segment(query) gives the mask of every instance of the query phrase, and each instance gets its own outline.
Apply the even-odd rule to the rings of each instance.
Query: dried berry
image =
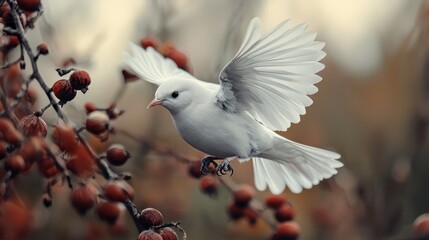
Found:
[[[40,9],[41,5],[41,0],[17,0],[17,2],[20,8],[25,11],[30,11],[30,12],[34,11],[38,11]]]
[[[39,170],[45,178],[50,178],[58,174],[59,171],[57,167],[52,159],[48,157],[44,157],[37,160],[37,163]]]
[[[73,72],[70,77],[69,80],[73,89],[77,90],[81,90],[85,94],[88,89],[89,84],[90,86],[91,80],[91,79],[89,75],[86,71],[80,70],[76,70],[78,71]]]
[[[20,155],[24,158],[26,165],[26,169],[24,170],[28,170],[35,161],[37,161],[42,158],[46,157],[46,150],[47,146],[44,138],[36,137],[29,137],[23,142],[19,151],[19,155]]]
[[[0,139],[3,139],[10,144],[15,145],[20,144],[23,140],[24,139],[21,133],[17,130],[9,119],[4,118],[0,118]]]
[[[72,127],[68,125],[60,123],[56,125],[54,130],[52,134],[52,137],[54,142],[62,151],[69,152],[69,153],[73,151],[78,147],[79,143],[77,139],[74,131]]]
[[[130,156],[129,152],[125,150],[124,146],[123,146],[119,144],[114,144],[110,146],[106,153],[107,161],[108,159],[109,163],[115,166],[119,166],[124,164],[130,157]]]
[[[217,191],[219,185],[218,178],[217,180],[214,176],[208,175],[204,176],[200,179],[200,188],[204,193],[211,194],[215,194]]]
[[[194,161],[188,165],[188,172],[192,177],[196,178],[200,178],[202,175],[201,171],[201,167],[202,165],[200,161]]]
[[[152,208],[147,208],[141,211],[140,221],[145,229],[149,229],[150,227],[157,226],[163,223],[163,216],[159,210]]]
[[[64,79],[60,79],[62,80],[57,80],[52,87],[52,90],[57,98],[60,99],[60,105],[62,105],[69,101],[73,100],[75,97],[77,93],[78,92],[74,89],[69,81]]]
[[[86,122],[86,128],[89,132],[97,135],[106,132],[109,128],[109,118],[106,113],[99,111],[95,111],[90,113],[87,117]]]
[[[290,204],[284,204],[284,205],[277,209],[276,209],[275,213],[275,217],[278,222],[283,222],[292,220],[295,214],[295,210],[293,208]]]
[[[165,227],[165,228],[160,229],[158,233],[159,233],[163,240],[178,240],[178,237],[176,233],[173,229],[169,227]]]
[[[284,196],[280,195],[274,195],[270,194],[265,198],[265,202],[266,206],[273,209],[277,209],[284,205],[286,202],[286,198]]]
[[[236,220],[240,219],[244,214],[244,209],[240,207],[239,207],[233,202],[231,202],[228,206],[228,215],[229,215],[231,219]]]
[[[427,214],[423,214],[416,218],[413,224],[413,232],[415,236],[421,236],[429,233],[429,214],[425,213]]]
[[[137,240],[163,240],[163,238],[159,234],[152,230],[146,230],[142,232],[139,235]]]
[[[29,234],[34,220],[31,214],[32,211],[25,206],[22,202],[13,199],[9,199],[5,201],[3,201],[0,205],[1,219],[0,224],[1,236],[13,236],[13,238],[4,237],[1,239],[28,239],[28,234]]]
[[[237,206],[242,207],[247,207],[254,196],[255,192],[254,192],[253,188],[247,185],[244,185],[234,192],[234,200]]]
[[[297,223],[290,221],[289,222],[285,222],[278,225],[277,229],[273,237],[272,236],[272,240],[293,240],[297,239],[300,233],[300,229]]]
[[[7,36],[7,42],[5,48],[8,50],[12,49],[16,47],[20,44],[19,38],[16,36]]]
[[[25,170],[25,161],[22,156],[17,154],[13,154],[8,157],[5,162],[5,168],[15,173],[17,173],[21,172]]]
[[[140,45],[145,49],[148,47],[151,47],[155,49],[158,48],[158,47],[160,44],[159,40],[154,36],[150,35],[140,41]]]
[[[34,115],[36,114],[32,114],[27,116],[26,116],[20,120],[20,122],[24,135],[27,136],[46,137],[47,133],[47,125],[43,119],[38,116]]]
[[[43,43],[41,45],[40,43],[37,47],[38,52],[42,55],[46,55],[50,52],[49,51],[47,44]]]
[[[112,182],[108,182],[104,188],[104,194],[107,199],[111,201],[115,201],[122,202],[126,201],[128,199],[132,199],[134,195],[134,192],[132,187],[127,183],[123,181],[110,181]]]
[[[99,204],[96,209],[97,214],[101,220],[102,220],[110,224],[115,224],[115,223],[118,219],[120,215],[120,209],[117,203],[106,201]]]
[[[96,199],[96,194],[93,188],[90,187],[86,185],[80,185],[72,190],[71,197],[71,201],[72,205],[79,213],[84,214],[90,209],[94,206]]]
[[[88,102],[89,103],[85,103],[84,107],[85,107],[86,112],[89,113],[96,111],[97,109],[96,105],[94,103]]]
[[[67,162],[66,166],[68,170],[70,170],[73,174],[78,176],[82,178],[87,178],[93,176],[95,172],[96,168],[96,164],[94,156],[91,155],[88,151],[83,145],[79,145],[71,154],[72,156]]]

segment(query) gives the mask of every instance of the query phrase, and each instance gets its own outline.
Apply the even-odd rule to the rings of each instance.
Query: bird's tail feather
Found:
[[[308,189],[317,184],[322,180],[330,177],[337,173],[336,169],[344,165],[336,159],[340,158],[339,154],[329,151],[301,144],[285,139],[284,141],[265,153],[253,158],[255,180],[255,184],[258,190],[264,190],[267,186],[273,194],[279,194],[283,192],[286,186],[293,192],[297,193],[301,192],[303,188]]]

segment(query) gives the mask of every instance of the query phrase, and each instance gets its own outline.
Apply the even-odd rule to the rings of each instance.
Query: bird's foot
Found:
[[[213,171],[213,168],[210,167],[210,164],[212,164],[214,165],[214,169],[216,169],[218,168],[218,164],[213,160],[219,159],[219,158],[208,156],[201,160],[202,165],[201,166],[201,174],[205,175]]]
[[[216,174],[220,176],[221,175],[225,175],[229,172],[231,172],[230,176],[232,176],[234,172],[234,168],[233,170],[232,166],[230,162],[235,158],[225,158],[221,163],[216,169]]]

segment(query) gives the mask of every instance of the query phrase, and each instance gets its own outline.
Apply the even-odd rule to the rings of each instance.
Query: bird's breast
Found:
[[[223,158],[234,156],[241,156],[245,157],[249,156],[252,150],[249,137],[246,128],[239,117],[234,114],[229,114],[221,111],[190,111],[187,113],[181,113],[173,115],[173,119],[176,127],[179,133],[185,141],[195,148],[207,154]]]

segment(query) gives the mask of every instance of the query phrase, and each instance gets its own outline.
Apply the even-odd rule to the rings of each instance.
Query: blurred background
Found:
[[[153,149],[154,143],[163,143],[175,152],[197,161],[204,155],[188,145],[179,137],[166,110],[161,108],[148,110],[144,108],[152,98],[156,87],[141,80],[125,84],[121,72],[125,67],[121,57],[131,41],[137,42],[151,34],[163,41],[171,43],[188,57],[195,76],[205,81],[216,82],[218,73],[238,49],[249,21],[258,15],[267,33],[283,20],[291,19],[295,25],[307,21],[310,30],[318,33],[317,40],[326,42],[326,56],[322,61],[327,67],[319,73],[325,79],[318,84],[319,92],[312,96],[314,102],[300,122],[281,134],[295,141],[340,152],[344,166],[334,178],[300,194],[284,193],[296,209],[296,219],[301,229],[301,239],[394,239],[412,235],[412,225],[417,216],[429,211],[429,143],[427,137],[429,116],[429,2],[421,0],[367,0],[353,1],[327,0],[321,1],[265,0],[122,0],[82,0],[66,1],[44,0],[44,16],[37,23],[36,30],[29,33],[35,47],[42,41],[50,45],[50,55],[41,59],[42,75],[51,85],[58,77],[54,70],[70,58],[74,58],[77,67],[88,71],[93,81],[87,94],[79,94],[76,100],[65,106],[66,113],[79,125],[85,120],[84,103],[90,102],[107,107],[113,102],[126,111],[124,115],[113,123],[117,132],[104,144],[93,138],[94,147],[101,151],[111,143],[121,142],[131,152],[132,158],[126,165],[116,170],[132,172],[135,202],[139,208],[154,207],[160,210],[167,221],[181,220],[190,239],[268,239],[273,232],[262,219],[251,225],[246,220],[230,221],[226,210],[231,198],[229,191],[221,185],[216,196],[210,197],[200,192],[199,181],[188,176],[186,165]],[[92,213],[82,218],[68,204],[68,188],[56,190],[52,209],[46,209],[37,201],[28,196],[34,207],[36,229],[33,239],[135,239],[135,230],[128,216],[124,216],[129,229],[121,235],[112,234],[115,230],[100,223]],[[243,164],[234,163],[236,172],[232,178],[237,184],[253,184],[252,164],[248,162]],[[43,191],[27,185],[31,181],[42,181],[35,177],[19,179],[27,195]],[[55,113],[51,110],[46,122],[56,123]],[[257,192],[257,198],[263,201],[266,192]],[[39,98],[39,106],[46,106],[45,99]]]

